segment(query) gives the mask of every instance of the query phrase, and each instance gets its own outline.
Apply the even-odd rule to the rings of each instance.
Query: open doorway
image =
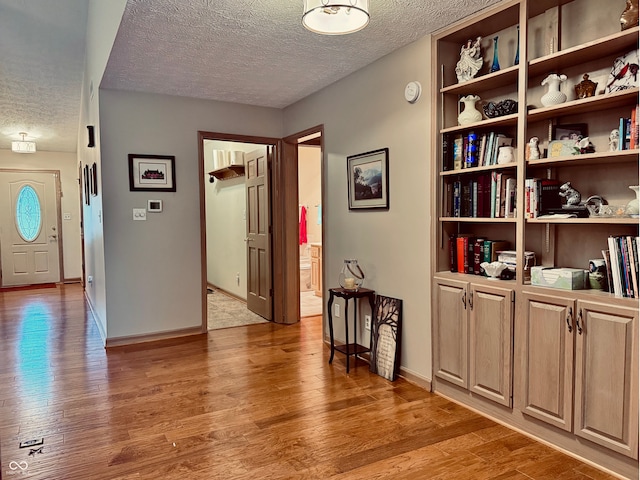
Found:
[[[207,329],[211,330],[266,322],[272,320],[271,289],[270,235],[269,164],[275,146],[264,143],[249,143],[240,141],[203,138],[201,147],[203,152],[203,174],[207,181],[204,185],[204,215],[206,274],[207,295],[206,299]]]
[[[317,132],[303,139],[298,145],[298,198],[299,202],[300,286],[300,318],[321,315],[323,311],[322,264],[322,164],[321,133]]]

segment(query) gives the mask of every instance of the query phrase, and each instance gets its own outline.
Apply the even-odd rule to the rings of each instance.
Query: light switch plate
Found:
[[[146,209],[142,208],[134,208],[133,211],[133,220],[136,221],[142,221],[146,220]]]

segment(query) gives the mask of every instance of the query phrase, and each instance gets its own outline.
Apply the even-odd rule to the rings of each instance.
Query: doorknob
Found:
[[[51,240],[55,240],[57,239],[57,235],[53,234],[51,236],[50,234],[48,238]]]
[[[251,238],[248,237],[243,240],[246,242],[255,241],[253,240],[255,239]]]

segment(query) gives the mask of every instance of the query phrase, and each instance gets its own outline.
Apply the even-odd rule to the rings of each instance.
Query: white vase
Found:
[[[480,100],[480,97],[476,95],[468,95],[460,99],[464,104],[464,110],[459,114],[458,119],[458,123],[460,126],[478,122],[482,120],[482,116],[481,111],[477,110],[475,106],[476,102]]]
[[[629,186],[629,188],[635,192],[636,198],[628,202],[625,212],[631,215],[638,215],[640,212],[639,204],[640,192],[640,186]]]
[[[557,105],[566,101],[567,97],[564,93],[560,91],[560,84],[568,79],[566,75],[549,74],[542,82],[541,85],[548,85],[548,90],[546,94],[541,97],[541,103],[545,106]]]

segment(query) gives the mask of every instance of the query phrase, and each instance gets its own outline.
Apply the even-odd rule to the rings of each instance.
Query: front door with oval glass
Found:
[[[58,196],[59,174],[54,172],[18,172],[0,171],[0,239],[1,287],[60,282],[60,253],[58,216]]]

